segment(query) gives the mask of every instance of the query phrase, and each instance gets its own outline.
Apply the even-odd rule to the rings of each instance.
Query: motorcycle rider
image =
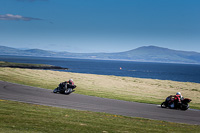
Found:
[[[176,109],[187,110],[189,108],[189,104],[187,103],[189,103],[193,100],[186,98],[185,98],[180,94],[182,93],[178,92],[174,95],[171,95],[167,97],[165,101],[161,103],[161,107],[163,108],[167,108],[168,107],[171,109]]]
[[[181,101],[183,98],[183,97],[180,92],[177,92],[175,96],[174,97],[174,102],[176,109],[179,105],[180,107]]]
[[[73,81],[73,79],[69,79],[69,80],[62,83],[66,84],[64,86],[65,94],[68,94],[72,92],[75,87],[76,89],[76,86]]]
[[[68,79],[70,80],[65,82],[67,82],[67,88],[72,88],[73,90],[76,86],[74,83],[73,79]]]

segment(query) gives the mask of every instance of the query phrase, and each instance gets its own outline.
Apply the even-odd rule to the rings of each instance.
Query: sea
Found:
[[[103,75],[107,75],[122,76],[127,77],[146,78],[153,79],[168,80],[184,82],[189,82],[200,83],[200,65],[196,64],[185,64],[167,63],[163,63],[141,62],[127,61],[105,60],[101,60],[85,59],[63,58],[41,57],[19,56],[10,56],[0,55],[0,61],[14,62],[19,63],[27,63],[42,64],[46,64],[58,66],[66,68],[69,68],[69,70],[55,70],[58,71],[64,71],[78,73],[94,74]]]

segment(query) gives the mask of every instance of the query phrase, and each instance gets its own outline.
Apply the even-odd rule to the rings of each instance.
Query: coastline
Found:
[[[104,60],[86,59],[64,58],[56,58],[42,57],[14,56],[0,56],[0,60],[4,61],[13,62],[23,63],[42,64],[47,64],[55,66],[60,66],[66,68],[70,68],[68,69],[55,69],[53,70],[81,73],[86,73],[104,75],[126,76],[129,77],[146,78],[155,79],[168,80],[184,82],[189,82],[200,83],[199,77],[200,73],[200,65],[190,64],[180,64],[164,63],[140,62],[130,61]],[[120,71],[120,67],[122,68]]]
[[[0,61],[0,67],[4,67],[17,68],[32,69],[40,69],[55,70],[68,70],[68,68],[64,68],[59,66],[48,65],[42,64],[35,64],[21,63],[16,63],[10,62]]]

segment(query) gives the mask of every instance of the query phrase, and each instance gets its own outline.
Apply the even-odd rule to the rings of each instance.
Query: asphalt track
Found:
[[[65,108],[81,110],[85,110],[97,112],[104,112],[112,114],[127,116],[147,118],[157,120],[161,120],[165,121],[181,123],[194,124],[200,125],[200,111],[198,110],[192,110],[190,109],[186,111],[177,110],[169,109],[164,109],[157,105],[140,103],[123,101],[96,97],[77,94],[73,94],[73,93],[69,95],[58,94],[52,93],[52,90],[45,89],[16,84],[2,81],[0,81],[0,99],[16,101],[35,104],[51,106]]]

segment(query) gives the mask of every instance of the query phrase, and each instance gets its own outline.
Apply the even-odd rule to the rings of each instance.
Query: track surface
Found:
[[[113,114],[120,115],[135,117],[140,117],[158,120],[162,120],[172,122],[192,124],[195,124],[200,125],[200,111],[198,110],[189,110],[185,111],[169,109],[164,109],[157,105],[140,103],[132,102],[128,102],[124,101],[101,98],[76,94],[65,95],[61,94],[56,94],[52,93],[52,90],[50,90],[39,88],[27,86],[16,84],[0,81],[0,99],[18,101],[28,103],[43,105],[59,107],[66,108],[82,110],[94,111],[97,112],[104,112]]]

